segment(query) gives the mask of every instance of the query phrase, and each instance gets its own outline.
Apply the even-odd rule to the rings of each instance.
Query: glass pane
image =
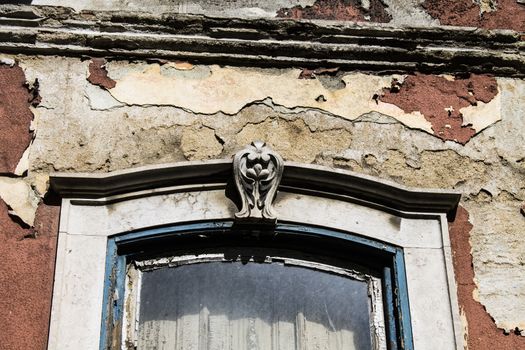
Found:
[[[211,262],[178,266],[174,268],[167,267],[143,272],[141,284],[138,349],[183,350],[271,350],[310,349],[323,350],[371,349],[369,298],[367,282],[307,268],[273,263]]]

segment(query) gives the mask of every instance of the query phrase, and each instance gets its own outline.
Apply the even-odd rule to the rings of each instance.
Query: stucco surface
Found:
[[[496,78],[497,92],[491,99],[472,104],[460,110],[464,122],[476,131],[464,144],[438,138],[420,110],[407,112],[393,103],[381,102],[380,96],[396,81],[402,85],[408,76],[336,72],[314,75],[312,79],[299,79],[301,69],[265,69],[196,65],[180,62],[153,63],[120,61],[110,61],[105,64],[107,76],[115,82],[114,87],[95,85],[89,81],[91,59],[16,56],[28,81],[39,80],[41,103],[32,108],[35,139],[29,148],[27,176],[11,181],[24,182],[29,195],[10,199],[10,207],[37,208],[30,198],[44,196],[48,174],[53,171],[80,172],[103,172],[143,165],[189,160],[228,158],[253,139],[264,139],[287,160],[339,167],[395,181],[408,186],[455,189],[463,193],[463,202],[474,225],[470,238],[476,286],[475,294],[497,326],[508,331],[523,329],[525,320],[525,281],[522,271],[524,246],[522,237],[525,218],[520,212],[525,196],[525,99],[525,82],[519,79]],[[411,91],[415,99],[424,100],[425,89]],[[423,81],[430,82],[437,77],[423,75]],[[447,75],[437,79],[455,80]]]
[[[280,17],[313,20],[330,20],[368,22],[385,22],[391,25],[404,26],[433,26],[446,25],[506,29],[524,31],[524,22],[522,18],[525,11],[525,4],[520,0],[365,0],[293,0],[263,1],[233,0],[225,1],[203,0],[177,0],[173,1],[163,0],[130,1],[120,0],[105,1],[97,0],[83,0],[74,2],[62,0],[32,0],[33,5],[50,5],[71,7],[78,11],[85,10],[136,10],[159,14],[168,12],[177,13],[203,14],[208,16],[225,17],[260,18]]]
[[[524,298],[525,284],[522,267],[525,263],[525,243],[522,238],[525,219],[519,212],[521,201],[505,192],[493,198],[486,192],[482,192],[465,203],[465,207],[468,211],[473,227],[470,234],[473,261],[475,268],[475,281],[479,289],[474,296],[482,305],[490,305],[488,310],[495,321],[500,327],[510,330],[517,328],[521,330],[525,329],[525,321],[522,317],[525,312],[525,306],[520,303],[500,303],[496,300],[500,298],[521,300]],[[502,284],[506,288],[501,288]]]
[[[1,349],[10,350],[28,349],[43,350],[47,348],[48,325],[50,314],[54,263],[58,225],[58,219],[59,207],[40,205],[34,227],[29,229],[23,228],[9,216],[6,204],[0,198],[0,263],[2,267],[0,271],[0,323],[2,327],[0,334]]]
[[[314,79],[297,79],[304,77],[304,72],[296,69],[276,70],[264,70],[244,69],[214,66],[208,67],[194,67],[190,70],[182,70],[171,64],[134,65],[131,70],[126,66],[108,64],[111,74],[119,77],[115,86],[107,89],[117,101],[129,105],[173,105],[193,112],[208,114],[219,112],[234,114],[248,104],[270,98],[274,104],[290,108],[302,107],[321,110],[351,120],[371,111],[379,112],[396,119],[410,127],[424,130],[443,138],[465,143],[475,134],[500,119],[500,100],[496,81],[493,77],[475,76],[463,80],[452,77],[434,77],[429,82],[429,76],[419,75],[408,77],[409,82],[404,83],[405,76],[375,76],[358,73],[327,75],[308,75]],[[403,94],[405,101],[410,100],[410,105],[401,103],[392,95]],[[385,91],[394,84],[400,84],[399,92]],[[468,117],[468,121],[461,118],[461,109]],[[457,129],[466,130],[466,135]],[[414,79],[421,81],[418,86]]]
[[[520,0],[363,0],[292,0],[262,1],[234,0],[224,1],[202,0],[178,0],[174,1],[162,0],[131,1],[117,0],[108,1],[92,0],[84,0],[72,2],[63,0],[33,0],[31,4],[71,7],[78,11],[85,10],[136,10],[159,14],[168,12],[177,13],[203,14],[209,16],[223,17],[264,18],[279,17],[314,20],[330,20],[368,22],[385,22],[391,25],[402,26],[436,26],[445,25],[475,27],[494,29],[507,29],[523,31],[525,27],[523,16],[525,12],[525,4]]]
[[[13,58],[1,57],[0,62],[0,225],[0,307],[0,324],[2,328],[0,339],[2,349],[10,350],[27,349],[44,350],[47,346],[48,324],[50,313],[56,239],[58,224],[59,207],[43,201],[43,197],[47,190],[47,174],[36,174],[29,179],[27,175],[29,167],[29,146],[33,137],[33,114],[29,107],[39,105],[38,80],[27,80],[23,70]]]
[[[497,328],[493,320],[484,307],[479,301],[472,262],[470,237],[473,226],[469,219],[469,212],[460,206],[454,222],[450,224],[449,228],[451,245],[453,254],[453,260],[457,285],[461,316],[464,329],[465,345],[470,349],[495,349],[508,350],[521,349],[525,342],[525,338],[521,337],[519,331],[509,332],[505,335],[501,335],[501,330]]]
[[[449,226],[465,342],[470,350],[525,349],[525,240],[525,81],[523,77],[523,45],[525,41],[525,0],[279,0],[273,1],[217,0],[26,0],[6,3],[65,6],[73,9],[1,5],[0,39],[3,52],[0,56],[0,264],[1,349],[46,349],[57,239],[59,208],[47,188],[50,172],[105,172],[147,165],[190,160],[227,159],[253,140],[264,140],[286,160],[342,168],[416,187],[454,189],[463,193],[456,221]],[[87,272],[103,277],[106,235],[136,228],[128,213],[150,225],[173,221],[169,211],[157,217],[131,207],[109,227],[100,226],[98,232],[82,232],[95,240],[98,251],[91,261],[82,255],[88,244],[84,237],[62,238],[60,249],[73,251],[72,270],[57,274],[58,281],[67,273],[75,279]],[[93,298],[86,300],[74,290],[54,291],[55,299],[68,294],[80,311],[101,308],[101,290],[83,284]],[[81,341],[92,342],[99,334],[99,312],[91,319],[61,319],[83,334]],[[101,224],[88,207],[70,222],[80,230]],[[417,258],[423,268],[442,257],[437,253]],[[188,196],[187,217],[202,218],[193,208],[195,199]],[[312,205],[299,210],[313,218],[321,209]],[[77,339],[64,335],[68,347],[78,348]],[[419,339],[426,341],[434,335],[430,326]],[[281,193],[281,204],[298,199]],[[429,275],[416,280],[424,288]],[[418,306],[432,312],[430,301]],[[381,239],[388,241],[389,230],[383,230]],[[335,222],[335,212],[324,217]],[[174,14],[198,14],[203,16],[178,16]],[[268,68],[243,67],[257,64]]]
[[[33,0],[31,4],[38,5],[50,5],[71,7],[77,10],[113,10],[117,9],[126,10],[145,10],[152,13],[174,12],[183,13],[204,14],[212,16],[239,17],[274,17],[279,9],[283,7],[300,5],[305,6],[312,5],[315,0],[288,0],[266,1],[232,0],[225,1],[207,0],[185,1],[187,0],[148,0],[144,1],[132,0],[113,0],[109,1],[99,0],[82,0],[73,2],[62,0]]]

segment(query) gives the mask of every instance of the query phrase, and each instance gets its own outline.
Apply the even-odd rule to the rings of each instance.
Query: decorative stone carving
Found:
[[[278,187],[282,177],[284,163],[280,155],[274,152],[261,141],[253,141],[251,145],[236,154],[233,161],[233,167],[235,182],[242,204],[241,210],[234,215],[237,219],[258,221],[261,220],[275,222],[276,218],[272,206]]]

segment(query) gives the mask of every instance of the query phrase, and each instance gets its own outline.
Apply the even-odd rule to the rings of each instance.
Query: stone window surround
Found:
[[[49,349],[95,349],[99,347],[108,237],[121,233],[163,225],[211,220],[233,219],[237,206],[224,194],[232,179],[232,163],[228,159],[149,166],[103,174],[52,174],[51,188],[62,197],[62,202],[49,341]],[[414,345],[414,349],[464,349],[448,231],[447,218],[454,218],[460,195],[453,192],[411,189],[371,177],[324,167],[286,162],[283,177],[274,206],[279,221],[309,224],[350,232],[401,247],[404,253]]]

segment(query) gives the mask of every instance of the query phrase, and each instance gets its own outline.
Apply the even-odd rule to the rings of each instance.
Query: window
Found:
[[[101,349],[318,349],[383,349],[412,348],[409,317],[401,249],[344,233],[316,227],[280,224],[264,232],[256,232],[257,227],[237,229],[231,221],[172,226],[120,235],[109,240],[105,303],[106,307],[102,328],[108,330],[102,340]]]
[[[297,317],[302,311],[306,321],[316,317],[326,295],[348,307],[368,307],[368,313],[359,312],[360,318],[341,318],[331,312],[332,303],[325,304],[334,327],[324,313],[318,324],[334,334],[347,327],[360,334],[358,342],[369,340],[372,348],[401,349],[459,349],[463,347],[447,229],[447,217],[453,217],[460,196],[456,193],[412,189],[344,171],[290,163],[285,164],[273,210],[278,222],[270,224],[236,218],[239,208],[229,197],[233,177],[231,160],[151,166],[106,174],[55,174],[51,179],[52,188],[62,197],[61,215],[49,342],[49,349],[104,349],[109,346],[133,346],[150,341],[144,328],[157,329],[162,326],[155,317],[155,305],[146,301],[159,299],[170,287],[170,282],[185,274],[213,274],[236,281],[246,275],[255,283],[266,280],[260,287],[290,300],[287,312],[288,328],[300,327]],[[308,291],[297,287],[301,281],[301,273],[315,275],[317,280],[336,285],[340,281],[346,286],[315,295],[314,308],[308,312],[292,298]],[[267,331],[276,327],[275,316],[268,317],[269,307],[229,309],[231,319],[244,309],[246,318],[239,317],[232,329],[247,329],[241,324],[267,319]],[[195,288],[183,296],[208,299],[206,309],[199,306],[199,314],[218,315],[214,294],[207,293],[210,288]],[[282,292],[271,278],[285,273],[288,280],[297,279],[288,293]],[[208,321],[189,328],[204,339],[212,338]],[[179,310],[174,306],[165,310],[173,321],[195,313]],[[166,286],[153,288],[159,280],[167,280]],[[170,303],[177,304],[181,298],[171,298]],[[196,278],[186,282],[195,284],[200,279]],[[256,331],[253,339],[263,339]],[[236,293],[230,289],[224,289],[224,293]],[[264,209],[256,214],[266,215]],[[349,292],[337,294],[338,289]]]

